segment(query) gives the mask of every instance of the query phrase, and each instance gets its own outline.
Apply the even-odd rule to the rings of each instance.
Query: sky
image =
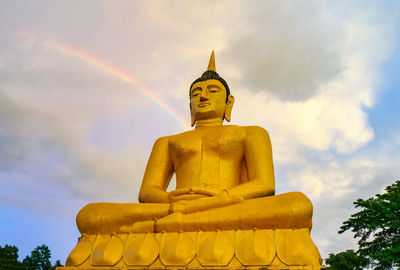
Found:
[[[2,0],[0,6],[0,245],[17,245],[21,260],[38,245],[47,244],[52,252],[52,260],[65,261],[80,235],[75,223],[76,213],[89,202],[136,202],[146,163],[154,142],[158,137],[180,133],[190,129],[188,91],[191,83],[206,70],[211,51],[215,50],[217,71],[228,83],[235,100],[231,125],[259,125],[268,130],[272,142],[277,194],[300,190],[312,200],[314,207],[312,237],[322,256],[357,247],[351,233],[337,234],[340,226],[355,210],[352,203],[359,198],[370,198],[400,178],[400,77],[400,5],[398,1],[203,1],[78,1]]]

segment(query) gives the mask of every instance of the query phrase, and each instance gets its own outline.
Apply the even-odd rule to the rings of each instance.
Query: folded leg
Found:
[[[79,231],[83,234],[98,234],[121,233],[121,227],[131,225],[136,222],[157,219],[162,217],[168,215],[169,207],[169,203],[160,203],[156,204],[150,203],[91,203],[82,208],[78,214],[76,220]]]
[[[311,228],[312,222],[312,205],[309,199],[303,193],[297,192],[288,193],[272,196],[246,200],[240,203],[209,210],[188,214],[177,213],[158,219],[155,226],[157,232],[195,231],[199,230],[204,231],[242,229],[252,229],[256,227],[260,229],[289,228]]]

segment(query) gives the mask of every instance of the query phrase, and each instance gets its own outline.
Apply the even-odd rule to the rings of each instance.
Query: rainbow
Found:
[[[44,42],[44,45],[54,49],[61,53],[76,57],[77,58],[118,78],[137,87],[140,92],[155,104],[161,108],[181,124],[183,128],[188,129],[190,128],[190,124],[187,122],[186,117],[182,116],[175,108],[170,105],[165,101],[156,93],[141,82],[110,64],[109,64],[102,60],[74,47],[52,42]],[[34,41],[34,37],[30,34],[23,31],[18,31],[17,33],[18,35],[29,39]]]

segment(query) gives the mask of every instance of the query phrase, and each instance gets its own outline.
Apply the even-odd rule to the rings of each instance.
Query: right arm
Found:
[[[160,137],[155,143],[148,161],[146,169],[139,194],[139,202],[144,203],[169,203],[168,192],[165,191],[171,179],[173,172],[173,166],[171,157],[169,151],[169,147],[168,143],[170,137]]]

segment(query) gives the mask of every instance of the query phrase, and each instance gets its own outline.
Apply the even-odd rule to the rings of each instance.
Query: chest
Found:
[[[222,156],[233,155],[240,155],[243,151],[243,145],[244,135],[239,127],[231,126],[224,126],[219,128],[211,129],[195,130],[177,135],[170,142],[169,148],[174,159],[184,158],[187,159],[196,156],[207,154]]]

